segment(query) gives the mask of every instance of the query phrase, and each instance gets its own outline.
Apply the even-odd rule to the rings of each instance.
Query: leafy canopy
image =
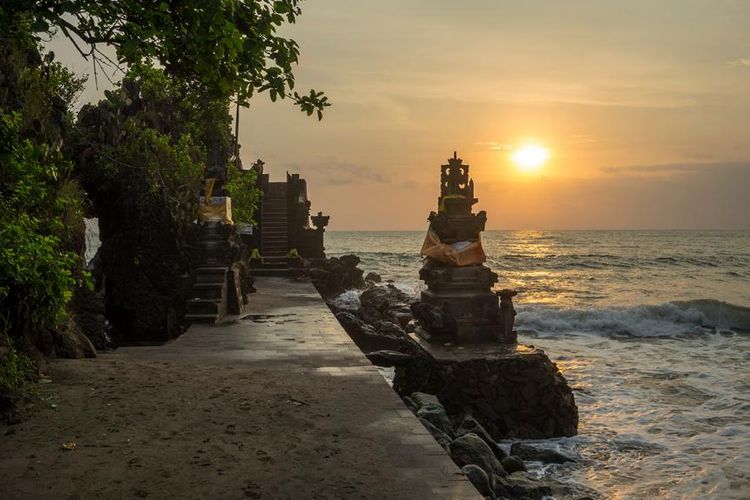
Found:
[[[322,112],[329,104],[323,93],[312,90],[305,94],[295,92],[293,67],[299,60],[299,46],[294,40],[281,36],[276,32],[287,23],[294,24],[301,12],[299,0],[179,0],[167,1],[117,0],[4,0],[0,13],[0,24],[12,22],[20,16],[30,18],[32,29],[37,33],[46,33],[58,29],[75,44],[84,57],[93,57],[95,66],[107,58],[99,48],[102,44],[116,47],[118,63],[130,65],[156,63],[162,65],[168,74],[193,86],[213,99],[225,100],[234,95],[243,106],[255,93],[268,91],[271,99],[290,98],[308,115],[317,113],[318,119],[322,118]]]
[[[198,193],[200,189],[207,146],[201,139],[204,132],[204,110],[195,106],[195,96],[172,79],[166,78],[161,70],[142,66],[132,68],[120,83],[118,88],[105,92],[106,98],[95,105],[84,105],[79,113],[77,127],[70,147],[72,156],[78,159],[77,164],[79,174],[92,199],[94,211],[102,218],[111,211],[130,214],[129,221],[139,227],[149,227],[149,218],[167,217],[181,228],[189,224],[196,218]]]

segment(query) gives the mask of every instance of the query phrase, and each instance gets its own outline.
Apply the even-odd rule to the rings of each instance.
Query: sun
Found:
[[[549,150],[536,144],[527,144],[516,148],[512,155],[512,159],[518,169],[524,172],[530,173],[538,171],[545,163],[549,156]]]

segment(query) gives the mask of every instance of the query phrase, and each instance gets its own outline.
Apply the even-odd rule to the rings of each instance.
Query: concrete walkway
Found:
[[[164,346],[122,348],[93,360],[59,361],[50,366],[51,383],[39,387],[47,403],[27,421],[8,428],[0,443],[0,497],[5,498],[308,498],[363,498],[384,499],[479,498],[478,493],[348,337],[309,282],[265,277],[258,278],[250,314],[235,323],[218,327],[195,325],[176,341]],[[64,450],[61,444],[75,442],[75,450]]]

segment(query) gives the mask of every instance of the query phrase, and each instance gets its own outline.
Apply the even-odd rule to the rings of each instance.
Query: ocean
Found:
[[[577,457],[576,464],[533,467],[533,474],[593,488],[606,498],[750,498],[750,231],[488,231],[482,234],[488,264],[499,276],[498,287],[516,289],[517,328],[520,342],[544,349],[566,377],[574,392],[581,416],[578,436],[532,442]],[[364,272],[374,271],[408,293],[417,295],[424,286],[418,279],[419,251],[425,232],[330,232],[325,233],[327,254],[334,257],[353,252],[361,258]]]

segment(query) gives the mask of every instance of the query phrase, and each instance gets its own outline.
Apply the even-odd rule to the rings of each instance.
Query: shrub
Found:
[[[245,170],[241,171],[235,166],[230,164],[228,168],[228,181],[225,186],[231,195],[232,205],[232,214],[234,222],[253,224],[255,220],[254,216],[261,198],[261,191],[256,184],[257,174],[255,170]]]
[[[70,165],[63,160],[59,153],[20,137],[20,117],[17,113],[7,114],[0,109],[0,231],[0,319],[12,337],[17,337],[30,329],[53,328],[65,317],[66,308],[75,288],[85,280],[85,276],[77,273],[81,263],[79,255],[65,248],[65,238],[69,236],[69,229],[64,220],[72,217],[69,213],[80,211],[80,198],[65,191],[70,190],[68,182],[62,182]]]

